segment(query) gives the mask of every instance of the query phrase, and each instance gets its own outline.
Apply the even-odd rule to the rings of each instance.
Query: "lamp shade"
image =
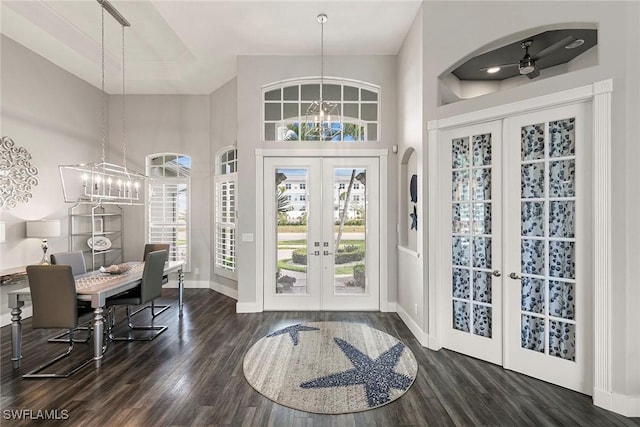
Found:
[[[0,222],[0,243],[5,242],[6,240],[6,227],[5,222]]]
[[[60,220],[37,220],[33,221],[27,221],[27,225],[26,232],[28,238],[40,238],[59,237],[61,233],[61,227]]]

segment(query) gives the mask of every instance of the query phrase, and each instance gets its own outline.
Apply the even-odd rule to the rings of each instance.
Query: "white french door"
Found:
[[[502,255],[501,220],[501,148],[502,130],[501,121],[486,124],[459,128],[443,134],[444,147],[442,161],[445,183],[443,187],[442,214],[448,231],[443,247],[443,264],[446,268],[448,279],[443,302],[445,332],[443,336],[443,346],[497,364],[502,364],[502,300],[501,259]]]
[[[379,303],[380,231],[379,162],[378,158],[338,158],[298,157],[277,158],[264,158],[264,227],[265,233],[264,310],[379,310]]]
[[[441,179],[452,186],[441,191],[443,229],[448,231],[443,239],[445,252],[441,258],[441,265],[448,280],[441,288],[442,346],[568,388],[590,394],[592,378],[592,343],[593,325],[588,315],[591,311],[592,279],[590,273],[590,176],[588,170],[591,148],[589,103],[580,103],[477,125],[459,128],[441,133]]]
[[[506,298],[505,326],[505,367],[568,388],[588,394],[592,394],[592,347],[593,325],[591,320],[593,283],[590,267],[592,262],[590,247],[591,235],[591,175],[589,170],[591,147],[589,103],[582,103],[546,111],[517,116],[504,120],[505,134],[510,135],[515,143],[507,146],[505,152],[505,175],[514,178],[505,182],[505,212],[520,212],[520,215],[505,215],[505,251],[504,255]]]

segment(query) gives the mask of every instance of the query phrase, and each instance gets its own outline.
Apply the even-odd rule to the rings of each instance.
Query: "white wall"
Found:
[[[26,265],[39,262],[42,256],[40,239],[26,239],[25,220],[44,218],[61,220],[61,238],[49,238],[49,254],[68,250],[68,206],[64,201],[57,165],[98,161],[101,153],[101,95],[99,90],[56,66],[43,58],[2,35],[1,42],[1,61],[2,65],[1,82],[2,105],[1,110],[1,135],[11,137],[17,146],[25,148],[32,156],[31,164],[38,168],[38,185],[32,190],[32,198],[26,203],[21,203],[14,209],[0,211],[1,220],[6,222],[6,243],[0,243],[0,269]],[[7,312],[6,291],[16,287],[7,285],[1,287],[0,311],[4,318]]]
[[[639,272],[640,248],[637,243],[640,236],[640,224],[637,220],[640,207],[637,184],[640,180],[637,164],[638,160],[637,136],[640,132],[640,110],[638,104],[638,57],[640,53],[638,30],[640,4],[636,2],[591,2],[579,4],[572,2],[425,2],[423,6],[424,30],[424,62],[424,117],[426,121],[447,117],[589,84],[612,77],[614,89],[612,100],[612,216],[613,232],[611,237],[613,254],[612,285],[613,322],[612,337],[613,392],[633,396],[640,396],[640,336],[637,332],[640,328],[640,289],[637,285]],[[520,86],[468,100],[437,107],[438,76],[461,57],[495,40],[526,29],[561,23],[566,21],[596,23],[599,30],[598,44],[599,65]]]
[[[256,233],[256,218],[261,218],[262,212],[256,212],[255,148],[283,148],[289,146],[300,148],[319,148],[317,143],[263,143],[260,136],[261,120],[262,86],[285,79],[313,76],[319,77],[319,57],[265,56],[240,56],[238,60],[238,75],[237,79],[238,95],[238,119],[239,189],[238,211],[239,215],[239,233]],[[375,84],[381,86],[380,105],[380,127],[381,143],[332,143],[330,148],[346,147],[351,148],[389,148],[396,142],[396,79],[395,56],[363,56],[335,57],[325,57],[324,74],[328,77],[350,78]],[[238,242],[237,249],[239,270],[238,279],[239,306],[249,307],[256,304],[256,246],[255,242]],[[397,277],[396,253],[395,248],[397,242],[395,226],[397,219],[396,205],[383,201],[383,206],[388,206],[388,224],[389,260],[381,260],[388,263],[389,301],[395,302],[396,298],[395,284]],[[397,183],[397,166],[395,161],[389,161],[388,183]]]

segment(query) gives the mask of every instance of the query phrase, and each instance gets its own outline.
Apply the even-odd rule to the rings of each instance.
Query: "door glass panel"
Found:
[[[333,278],[334,294],[363,294],[367,292],[366,261],[366,228],[367,214],[366,168],[333,168],[333,204],[334,242],[323,242],[322,251],[333,255],[334,263],[334,271]]]
[[[576,337],[575,308],[576,293],[580,291],[576,278],[575,200],[576,195],[575,156],[576,152],[574,118],[521,127],[521,272],[523,277],[521,283],[521,347],[575,362],[575,341]]]
[[[452,186],[451,200],[452,204],[452,291],[453,329],[488,338],[492,338],[492,277],[491,273],[492,261],[492,205],[491,200],[492,178],[492,148],[491,133],[469,136],[451,140],[452,168],[451,172]]]
[[[308,169],[304,168],[275,169],[276,201],[277,212],[276,243],[277,262],[276,271],[276,293],[291,294],[308,294],[307,283],[307,274],[308,244],[307,239],[308,229],[307,225],[308,213]],[[311,248],[316,251],[320,248]]]

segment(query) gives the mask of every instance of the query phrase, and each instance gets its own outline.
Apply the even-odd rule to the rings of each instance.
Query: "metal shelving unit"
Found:
[[[82,251],[85,257],[85,262],[88,270],[94,270],[102,266],[123,263],[123,228],[124,224],[122,207],[115,205],[106,206],[100,205],[76,204],[69,211],[69,251]],[[92,248],[88,242],[93,242]]]

